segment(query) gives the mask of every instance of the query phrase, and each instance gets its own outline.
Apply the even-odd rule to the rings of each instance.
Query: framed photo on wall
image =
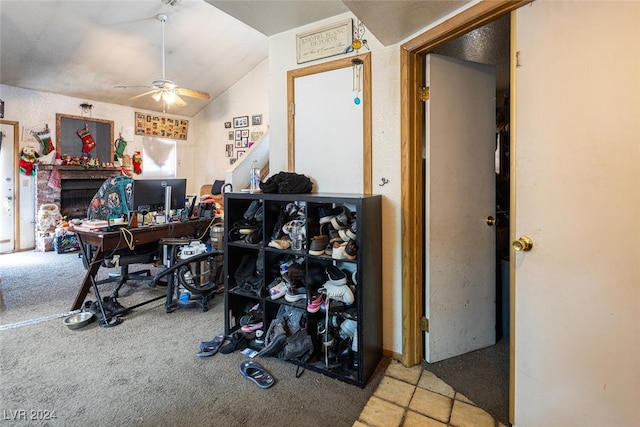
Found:
[[[225,128],[231,128],[232,126],[231,122],[225,122],[224,124]]]
[[[260,115],[253,115],[252,118],[252,125],[254,126],[258,126],[262,124],[262,114],[258,114]]]
[[[237,159],[240,159],[245,153],[245,151],[244,150],[240,150],[238,151],[237,152]]]
[[[243,116],[239,117],[235,117],[233,120],[233,124],[234,128],[237,128],[248,127],[248,116]]]
[[[249,130],[247,129],[241,131],[241,137],[244,138],[248,138],[249,134]]]
[[[228,140],[234,140],[234,131],[229,131],[228,136]]]

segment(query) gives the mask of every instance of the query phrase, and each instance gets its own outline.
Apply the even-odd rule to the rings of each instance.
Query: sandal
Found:
[[[240,371],[243,376],[248,379],[252,381],[259,387],[265,389],[271,387],[275,382],[274,378],[261,366],[255,362],[251,361],[243,361],[240,365]]]
[[[225,338],[226,337],[222,334],[215,336],[212,341],[206,342],[201,343],[200,348],[200,352],[197,353],[196,356],[201,357],[208,357],[216,354],[217,353]]]
[[[248,347],[248,341],[246,337],[240,332],[237,331],[233,334],[225,337],[229,342],[223,345],[219,348],[219,352],[223,354],[229,354],[237,350],[242,350]]]

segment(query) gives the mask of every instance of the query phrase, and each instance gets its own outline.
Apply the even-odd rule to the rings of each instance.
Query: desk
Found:
[[[96,247],[92,260],[87,264],[87,270],[81,286],[71,307],[71,311],[81,308],[103,260],[104,255],[114,250],[128,247],[127,242],[120,231],[107,232],[103,231],[87,231],[76,229],[72,230],[77,234],[84,252],[85,245],[90,245]],[[128,229],[133,237],[132,245],[139,245],[147,243],[157,242],[161,239],[172,237],[190,237],[199,238],[208,233],[208,228],[214,223],[214,218],[200,218],[182,222],[174,222],[166,224],[141,227]]]

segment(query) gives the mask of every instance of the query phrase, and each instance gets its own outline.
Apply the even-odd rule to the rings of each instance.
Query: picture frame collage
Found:
[[[250,148],[254,141],[250,139],[257,134],[249,131],[249,125],[256,126],[262,125],[262,114],[261,114],[251,116],[251,122],[249,122],[249,116],[242,116],[234,117],[232,121],[225,122],[224,125],[227,132],[227,139],[228,141],[225,145],[225,157],[229,158],[230,164],[233,164],[245,154],[246,149]],[[262,135],[261,131],[258,135]]]
[[[184,119],[174,118],[157,114],[151,114],[135,112],[135,134],[141,136],[148,136],[166,138],[178,140],[187,140],[189,121]]]

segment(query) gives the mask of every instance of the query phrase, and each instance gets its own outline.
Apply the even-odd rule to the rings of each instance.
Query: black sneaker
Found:
[[[328,280],[329,283],[335,285],[345,285],[347,282],[347,278],[345,273],[337,267],[333,265],[329,265],[326,269]]]

